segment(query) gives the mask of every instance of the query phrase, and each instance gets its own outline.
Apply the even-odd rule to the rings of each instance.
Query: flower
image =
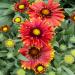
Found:
[[[54,28],[46,23],[44,23],[46,22],[39,19],[35,19],[31,21],[26,21],[23,23],[22,24],[20,27],[20,31],[21,37],[23,41],[25,44],[26,45],[36,44],[37,45],[42,46],[42,43],[49,43],[49,41],[51,41],[55,33],[54,32]]]
[[[65,55],[64,59],[65,63],[70,64],[72,64],[74,61],[74,57],[71,55]]]
[[[39,61],[34,64],[32,69],[35,73],[36,74],[42,74],[46,71],[46,67],[47,69],[48,65],[46,65],[43,63]]]
[[[5,43],[4,41],[6,47],[14,47],[15,43],[14,40],[10,39],[6,40],[5,39]]]
[[[20,2],[15,3],[14,8],[15,11],[23,13],[21,12],[23,12],[28,9],[29,5],[29,2],[26,0],[20,0]]]
[[[17,71],[17,75],[25,75],[25,71],[22,69],[18,69]]]
[[[71,53],[75,58],[75,49],[73,49],[72,48]]]
[[[45,45],[42,47],[38,47],[33,45],[33,46],[30,47],[29,45],[27,48],[27,46],[23,48],[20,49],[19,52],[20,53],[25,56],[28,60],[29,61],[23,61],[21,60],[22,67],[29,69],[32,69],[35,63],[39,62],[37,61],[41,61],[41,63],[44,63],[42,64],[47,65],[50,61],[51,63],[51,59],[52,61],[54,57],[54,51],[51,45],[49,45],[45,46]]]
[[[75,22],[75,11],[73,11],[70,18],[71,18],[72,21]]]
[[[5,25],[1,27],[1,31],[4,32],[8,32],[10,30],[10,26],[6,25]]]
[[[28,12],[31,18],[35,17],[38,18],[36,17],[41,17],[42,19],[47,21],[48,22],[52,25],[56,27],[59,26],[60,26],[60,22],[64,20],[64,16],[63,13],[62,8],[58,7],[61,5],[58,3],[54,3],[53,0],[48,0],[48,4],[47,4],[44,2],[43,1],[41,2],[34,3],[31,5],[30,6],[29,12]]]
[[[17,23],[18,24],[22,22],[22,18],[20,17],[17,17],[13,18],[13,23]]]

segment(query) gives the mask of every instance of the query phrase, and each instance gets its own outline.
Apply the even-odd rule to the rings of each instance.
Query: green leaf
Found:
[[[0,9],[0,15],[3,16],[8,15],[14,12],[10,9]]]
[[[0,57],[5,57],[7,54],[7,52],[0,52]]]
[[[28,61],[28,59],[24,56],[21,54],[19,54],[18,57],[19,60],[23,60]]]
[[[64,66],[62,66],[62,69],[66,71],[68,74],[69,75],[75,75],[70,69]]]
[[[67,12],[70,16],[72,13],[73,10],[74,12],[75,8],[67,8],[66,7],[65,12]]]
[[[5,17],[0,17],[0,26],[5,25],[11,25],[12,22],[11,17],[7,16],[3,16]]]
[[[0,3],[0,8],[8,8],[12,5],[11,4],[5,3]]]

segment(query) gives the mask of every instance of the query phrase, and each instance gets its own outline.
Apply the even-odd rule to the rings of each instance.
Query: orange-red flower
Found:
[[[21,12],[23,12],[28,9],[29,5],[29,2],[26,0],[20,0],[20,2],[15,3],[14,7],[15,11],[23,13]]]
[[[60,22],[64,20],[64,16],[63,13],[62,8],[58,7],[61,5],[58,3],[53,2],[53,0],[48,0],[48,4],[44,3],[46,2],[42,2],[32,3],[34,4],[30,5],[30,9],[29,12],[28,12],[31,18],[35,17],[37,17],[35,18],[40,17],[44,20],[46,20],[46,21],[51,23],[51,25],[56,26],[54,27],[60,26]]]
[[[43,45],[42,47],[38,47],[33,45],[31,46],[27,46],[29,47],[25,46],[25,47],[20,49],[19,52],[23,55],[29,60],[27,61],[25,61],[21,60],[22,67],[29,69],[32,69],[37,62],[40,62],[44,64],[44,65],[48,65],[48,64],[54,57],[54,51],[51,45],[45,45],[47,46]]]
[[[39,62],[36,62],[33,66],[32,70],[35,71],[35,74],[43,74],[46,70],[49,64],[47,65],[46,66],[43,62],[37,61]]]
[[[46,43],[46,44],[50,42],[48,41],[51,41],[54,35],[54,28],[46,23],[44,23],[46,22],[39,19],[35,19],[31,21],[26,21],[23,23],[22,24],[20,27],[20,31],[21,37],[23,41],[25,44],[25,45],[29,45],[33,44],[37,45],[42,46],[42,43]]]

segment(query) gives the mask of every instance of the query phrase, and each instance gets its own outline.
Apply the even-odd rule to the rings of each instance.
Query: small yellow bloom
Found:
[[[24,9],[25,7],[25,5],[21,4],[23,5],[19,5],[19,9]]]
[[[75,49],[73,49],[72,48],[71,53],[75,58]]]
[[[64,62],[68,64],[72,64],[74,61],[74,57],[71,55],[65,55],[64,60]]]
[[[15,43],[14,40],[10,39],[9,39],[5,41],[5,46],[8,47],[14,47]]]
[[[16,23],[21,23],[22,22],[21,17],[15,17],[14,19],[13,17],[13,22]]]
[[[22,69],[18,69],[17,71],[17,75],[25,75],[25,71]]]
[[[3,27],[2,25],[2,32],[5,32],[9,31],[10,27],[8,25],[4,25]]]

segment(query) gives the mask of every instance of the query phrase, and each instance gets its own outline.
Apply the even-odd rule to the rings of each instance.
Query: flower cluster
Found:
[[[48,4],[47,4],[43,1],[37,2],[39,1],[32,3],[34,4],[30,5],[29,4],[27,0],[22,1],[24,0],[21,1],[23,2],[17,3],[15,5],[15,10],[19,12],[23,12],[28,9],[28,11],[27,11],[30,17],[30,20],[27,20],[22,23],[21,22],[19,33],[20,31],[20,35],[24,45],[24,47],[20,49],[19,50],[18,52],[20,53],[28,59],[29,60],[24,61],[26,60],[21,60],[22,67],[25,69],[30,69],[34,70],[36,74],[40,74],[45,72],[47,67],[48,67],[48,64],[53,60],[54,56],[54,50],[51,44],[51,42],[55,34],[55,28],[59,26],[60,26],[60,22],[63,21],[64,17],[63,13],[62,8],[58,7],[61,5],[58,3],[53,2],[53,0],[48,0]]]

